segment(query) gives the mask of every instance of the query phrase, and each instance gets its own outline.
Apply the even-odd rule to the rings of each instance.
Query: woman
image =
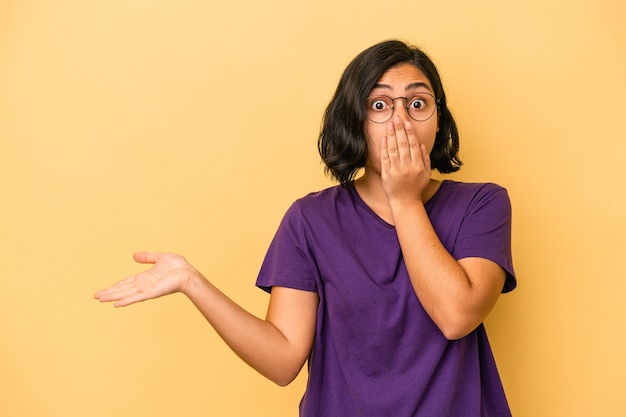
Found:
[[[99,301],[114,301],[117,307],[175,292],[185,293],[230,347],[252,367],[281,386],[292,382],[308,358],[309,382],[300,406],[300,416],[507,416],[511,415],[482,323],[500,295],[516,287],[510,249],[511,231],[510,203],[505,189],[496,185],[439,181],[431,178],[431,168],[444,173],[459,170],[458,135],[436,67],[422,51],[394,39],[367,48],[349,64],[326,111],[318,146],[327,171],[341,184],[297,200],[287,212],[271,244],[256,283],[271,294],[265,320],[253,316],[225,296],[183,258],[173,254],[136,253],[135,260],[155,266],[96,294]]]

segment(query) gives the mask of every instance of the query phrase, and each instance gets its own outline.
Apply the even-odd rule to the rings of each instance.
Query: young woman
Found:
[[[341,184],[300,198],[289,208],[271,244],[257,279],[257,286],[271,293],[266,319],[256,318],[229,299],[178,254],[135,253],[135,260],[153,267],[96,294],[99,301],[114,301],[118,307],[176,292],[184,292],[237,355],[266,377],[283,386],[292,381],[308,359],[309,381],[300,406],[300,416],[486,417],[511,415],[482,322],[501,294],[516,287],[511,255],[511,206],[506,190],[496,185],[434,180],[430,169],[445,173],[459,170],[457,127],[449,110],[440,77],[432,61],[418,49],[393,39],[367,48],[349,64],[326,111],[318,146],[327,171]]]

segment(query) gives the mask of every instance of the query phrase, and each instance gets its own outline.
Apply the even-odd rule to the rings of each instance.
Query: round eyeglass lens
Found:
[[[431,118],[435,112],[437,106],[435,98],[430,93],[417,93],[409,97],[400,97],[392,98],[384,95],[378,96],[372,96],[367,99],[367,115],[368,119],[375,123],[384,123],[392,118],[394,111],[394,105],[395,101],[401,99],[405,100],[405,107],[408,114],[413,120],[420,121],[425,121]]]

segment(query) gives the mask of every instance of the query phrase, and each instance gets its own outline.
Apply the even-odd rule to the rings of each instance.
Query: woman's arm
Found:
[[[280,287],[273,288],[265,321],[252,315],[228,298],[179,255],[147,253],[134,254],[136,262],[154,265],[151,269],[126,279],[107,289],[97,292],[95,297],[102,302],[114,301],[117,308],[123,306],[177,292],[181,292],[188,297],[233,351],[257,371],[276,383],[283,386],[288,384],[296,377],[309,355],[314,337],[318,298],[316,293]]]
[[[412,205],[394,204],[392,210],[399,240],[409,275],[414,289],[424,308],[446,337],[451,340],[462,338],[475,329],[487,316],[495,304],[503,288],[506,273],[500,266],[489,260],[481,258],[466,258],[456,261],[441,243],[430,222],[423,204],[416,203]]]
[[[479,258],[454,259],[440,241],[425,210],[423,198],[431,181],[430,159],[425,146],[420,144],[410,123],[396,121],[388,126],[387,135],[381,142],[381,176],[412,285],[423,307],[448,339],[458,339],[473,331],[486,317],[495,304],[504,285],[505,273],[501,267],[490,260]]]

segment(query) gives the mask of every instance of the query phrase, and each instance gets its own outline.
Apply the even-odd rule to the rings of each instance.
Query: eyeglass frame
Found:
[[[408,97],[403,97],[401,96],[393,98],[384,94],[380,95],[376,95],[367,97],[366,103],[373,98],[384,97],[389,99],[392,103],[391,110],[391,115],[387,120],[380,122],[375,121],[370,118],[367,114],[369,110],[366,110],[366,115],[367,119],[373,123],[380,124],[386,123],[393,118],[395,110],[395,100],[400,99],[405,99],[405,108],[409,117],[413,120],[420,122],[424,122],[430,120],[433,116],[439,109],[440,104],[440,100],[436,98],[433,94],[426,92],[420,92]],[[422,120],[416,119],[410,114],[409,107],[409,99],[419,95],[424,94],[431,96],[434,100],[435,104],[435,109],[431,115],[427,118]]]

